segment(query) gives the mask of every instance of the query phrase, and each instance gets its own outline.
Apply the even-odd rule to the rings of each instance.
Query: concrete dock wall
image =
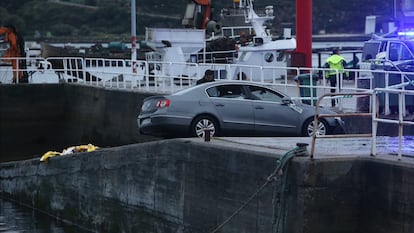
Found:
[[[261,152],[235,146],[228,146],[214,142],[206,143],[196,139],[175,139],[102,149],[94,152],[52,158],[46,164],[36,159],[0,164],[0,188],[2,196],[33,207],[57,217],[99,232],[210,232],[229,217],[255,193],[275,169],[280,153]],[[307,157],[295,157],[286,171],[288,175],[285,184],[280,179],[267,187],[218,232],[273,232],[278,221],[279,232],[302,233],[340,233],[344,232],[363,233],[405,233],[414,232],[413,199],[414,187],[410,181],[414,174],[414,167],[375,159],[329,159],[311,160]]]
[[[412,195],[414,191],[414,185],[410,180],[414,173],[414,168],[412,164],[406,164],[399,162],[368,158],[326,159],[312,161],[302,160],[293,163],[290,175],[288,199],[288,225],[294,227],[284,232],[310,232],[314,233],[333,232],[338,233],[342,232],[367,233],[403,233],[414,232],[414,199]]]
[[[36,208],[58,217],[100,232],[209,232],[234,211],[262,184],[277,164],[275,157],[261,155],[257,153],[237,150],[228,151],[225,147],[212,146],[181,140],[167,140],[103,149],[95,152],[54,158],[43,164],[36,159],[19,162],[4,163],[0,165],[0,189],[2,195]],[[256,200],[239,216],[225,227],[226,232],[269,232],[272,226],[271,188],[260,194],[260,198]]]
[[[136,117],[143,99],[154,94],[139,93],[130,91],[108,90],[100,88],[69,84],[34,84],[32,85],[0,85],[0,162],[24,159],[40,155],[50,150],[60,151],[70,146],[91,143],[101,147],[127,144],[155,140],[151,137],[140,135],[137,129]]]

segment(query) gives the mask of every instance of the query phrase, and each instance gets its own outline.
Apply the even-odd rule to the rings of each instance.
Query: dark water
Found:
[[[91,232],[82,229],[78,227],[68,224],[63,223],[54,219],[49,216],[40,213],[31,209],[6,200],[0,199],[0,233],[66,233],[84,233]]]

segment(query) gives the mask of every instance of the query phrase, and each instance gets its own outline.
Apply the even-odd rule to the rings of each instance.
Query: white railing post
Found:
[[[402,158],[402,145],[403,129],[403,125],[402,123],[404,119],[403,118],[403,110],[405,107],[406,106],[402,104],[403,102],[404,96],[405,96],[402,91],[398,93],[398,97],[399,115],[399,125],[398,123],[399,129],[398,131],[399,135],[398,153],[398,160],[401,160]]]
[[[402,113],[405,118],[406,115],[406,106],[405,95],[404,95],[400,104],[403,106]],[[404,83],[404,75],[406,74],[402,74],[401,73],[400,78],[401,76],[400,83]],[[402,90],[405,90],[405,86],[404,87],[403,85]]]
[[[87,76],[86,69],[86,60],[83,58],[81,58],[82,66],[82,70],[83,80],[86,80],[86,74]],[[79,79],[78,80],[79,82]]]
[[[385,98],[384,101],[384,114],[386,115],[390,115],[390,108],[389,97],[389,93],[387,92],[383,94],[385,95],[384,98]],[[384,83],[385,81],[384,88],[388,88],[389,86],[389,75],[388,73],[384,73],[384,79],[385,77]]]
[[[377,119],[377,102],[376,104],[377,97],[377,93],[378,92],[374,91],[371,99],[372,103],[371,106],[372,120],[371,125],[372,129],[372,133],[371,152],[371,156],[376,156],[376,144],[377,128],[378,124]]]

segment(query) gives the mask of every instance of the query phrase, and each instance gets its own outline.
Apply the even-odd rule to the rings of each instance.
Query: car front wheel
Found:
[[[327,135],[328,133],[328,124],[323,119],[319,120],[317,126],[314,125],[314,118],[309,118],[305,123],[303,127],[303,130],[302,135],[308,137],[313,136],[316,132],[316,135]]]
[[[200,137],[204,137],[205,132],[206,130],[210,130],[210,136],[212,137],[218,135],[218,125],[216,121],[216,120],[209,116],[199,116],[201,117],[197,117],[193,122],[191,127],[192,135],[195,136]]]

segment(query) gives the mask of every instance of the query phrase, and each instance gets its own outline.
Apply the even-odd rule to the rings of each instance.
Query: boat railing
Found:
[[[240,38],[241,33],[247,34],[248,35],[252,35],[254,34],[254,30],[252,26],[234,26],[230,27],[222,27],[221,34],[219,34],[219,37],[227,37],[238,40],[236,39]]]
[[[289,94],[294,99],[315,105],[317,99],[324,94],[332,92],[340,93],[345,92],[362,92],[379,88],[390,88],[397,87],[403,90],[413,90],[412,85],[404,86],[406,82],[414,79],[414,72],[402,72],[395,70],[359,69],[347,69],[344,73],[336,71],[337,86],[331,87],[326,75],[330,69],[326,68],[282,67],[259,66],[232,64],[208,63],[166,62],[155,61],[91,58],[69,57],[55,57],[47,59],[37,58],[24,59],[27,65],[26,70],[18,67],[14,70],[11,66],[0,66],[0,83],[12,83],[13,73],[24,71],[29,74],[29,83],[75,82],[87,85],[101,86],[107,88],[115,88],[137,90],[170,92],[196,84],[196,80],[203,77],[205,70],[209,69],[214,70],[216,79],[244,80],[266,84]],[[361,97],[354,101],[342,96],[331,96],[322,104],[329,106],[329,98],[334,98],[338,103],[338,109],[343,110],[349,107],[361,111],[365,111],[371,107],[371,97]],[[397,111],[398,105],[395,95],[388,93],[383,93],[379,95],[379,111],[385,115],[389,115]],[[403,116],[414,112],[414,99],[404,97],[405,107],[402,112]],[[298,77],[309,73],[309,79],[307,83],[298,82]],[[347,78],[346,72],[354,72],[353,79]],[[21,61],[21,57],[15,59]]]
[[[49,70],[51,70],[55,71],[61,80],[67,82],[73,82],[78,80],[85,81],[87,76],[87,75],[86,71],[82,68],[84,68],[84,59],[79,57],[51,57],[44,60],[44,61],[52,67],[48,67]]]
[[[22,58],[20,57],[7,57],[2,60],[2,64],[0,66],[0,83],[12,83],[14,82],[18,84],[22,78],[27,78],[27,82],[32,83],[37,83],[33,81],[33,76],[42,76],[46,78],[41,83],[54,83],[59,82],[60,77],[59,76],[57,68],[62,72],[69,69],[62,66],[58,68],[52,64],[49,60],[43,58],[33,57]],[[60,61],[62,61],[62,58],[56,58]]]
[[[224,50],[220,51],[206,52],[195,54],[183,54],[187,57],[190,57],[190,61],[196,63],[221,63],[226,64],[233,63],[234,59],[236,58],[237,54],[238,51],[233,49],[234,50]]]
[[[233,7],[235,8],[227,8],[221,9],[221,15],[225,15],[238,16],[244,16],[245,8],[239,8]]]

